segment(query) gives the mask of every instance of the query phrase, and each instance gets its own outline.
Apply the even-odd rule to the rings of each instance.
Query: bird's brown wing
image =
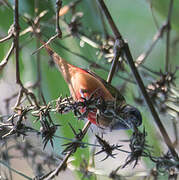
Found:
[[[103,84],[106,88],[116,100],[118,108],[120,106],[124,106],[126,103],[124,96],[122,96],[119,90],[110,84],[95,73],[89,70],[84,70],[87,72],[91,75],[96,78],[103,83]]]

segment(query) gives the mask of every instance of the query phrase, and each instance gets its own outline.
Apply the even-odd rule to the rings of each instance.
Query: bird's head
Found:
[[[119,110],[118,118],[112,123],[111,129],[129,129],[133,127],[134,126],[138,127],[139,126],[142,124],[142,117],[140,111],[136,108],[130,105],[126,105],[123,109]]]
[[[104,128],[108,128],[111,130],[129,129],[131,128],[140,126],[142,123],[142,117],[140,111],[136,108],[130,105],[126,105],[122,107],[114,109],[114,108],[113,104],[111,107],[109,104],[103,109],[105,110],[97,111],[97,122],[98,126]]]

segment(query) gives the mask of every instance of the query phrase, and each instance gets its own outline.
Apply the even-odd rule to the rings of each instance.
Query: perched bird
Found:
[[[49,55],[57,66],[59,70],[63,76],[68,85],[72,98],[76,101],[84,101],[84,98],[89,99],[92,95],[96,97],[101,97],[107,104],[103,111],[99,111],[97,108],[90,111],[87,115],[87,119],[92,123],[102,128],[119,129],[125,129],[132,128],[133,125],[140,126],[142,122],[142,118],[140,112],[134,107],[126,103],[124,98],[117,89],[98,76],[94,73],[75,66],[70,64],[51,49],[49,45],[45,44],[44,42],[40,40],[42,44],[43,43],[45,48]],[[86,111],[84,107],[81,111],[82,112]]]

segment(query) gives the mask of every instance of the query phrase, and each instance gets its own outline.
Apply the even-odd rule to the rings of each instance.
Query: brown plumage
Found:
[[[119,92],[118,90],[96,75],[83,69],[70,64],[51,49],[49,45],[45,44],[46,43],[40,40],[41,42],[44,46],[49,55],[53,60],[57,66],[59,70],[63,76],[69,87],[70,92],[72,96],[75,101],[83,101],[83,97],[87,99],[91,97],[91,95],[98,96],[102,97],[105,101],[111,101],[115,103],[118,107],[116,109],[120,111],[116,113],[119,115],[119,118],[114,118],[114,117],[110,115],[110,118],[107,116],[101,114],[97,119],[96,112],[97,114],[97,109],[95,109],[89,112],[87,117],[89,121],[101,127],[107,127],[117,129],[125,128],[130,128],[125,122],[129,121],[130,123],[130,120],[135,122],[136,126],[137,126],[141,124],[142,120],[140,113],[136,108],[127,104],[124,98]],[[82,108],[80,112],[84,112],[86,108]]]

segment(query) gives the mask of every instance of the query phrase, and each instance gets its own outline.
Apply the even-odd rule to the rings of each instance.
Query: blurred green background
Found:
[[[166,20],[170,0],[126,0],[104,0],[117,26],[123,37],[129,44],[134,60],[142,53],[147,50],[152,42],[152,39],[158,30]],[[102,68],[91,68],[102,77],[106,79],[111,64],[104,58],[98,58],[96,54],[97,50],[85,43],[83,47],[80,47],[80,39],[73,37],[69,37],[61,40],[57,40],[51,44],[53,49],[69,62],[77,66],[88,69],[92,63],[98,63]],[[19,2],[20,22],[21,32],[30,27],[23,16],[34,19],[39,12],[47,10],[47,13],[40,21],[42,29],[42,33],[46,40],[50,37],[55,34],[55,1],[39,0],[24,0]],[[44,50],[41,50],[40,60],[41,68],[41,87],[47,102],[54,100],[60,95],[64,96],[69,95],[68,87],[57,69],[49,65],[49,58]],[[37,56],[31,53],[37,49],[37,41],[31,33],[27,33],[20,37],[20,44],[21,48],[20,55],[20,64],[21,78],[24,84],[28,82],[35,82],[37,79]],[[141,94],[139,89],[136,84],[127,83],[127,86],[124,95],[129,103],[138,107],[142,113],[143,119],[143,123],[149,135],[148,140],[149,144],[153,146],[154,153],[159,155],[162,150],[160,140],[156,141],[158,134],[158,130],[146,105],[142,105],[138,104],[134,101],[133,94],[137,96]],[[104,38],[104,29],[101,21],[99,9],[95,0],[82,0],[76,7],[76,12],[83,12],[83,17],[80,21],[82,24],[82,32],[94,38],[92,32],[96,32]],[[165,71],[166,34],[159,41],[145,62],[144,65],[154,71]],[[178,21],[179,7],[179,0],[174,1],[174,2],[174,8],[172,16],[172,21],[170,59],[170,65],[173,72],[179,64],[179,56],[178,45],[172,45],[178,39],[179,25]],[[82,128],[84,123],[75,119],[72,113],[62,115],[53,114],[53,120],[63,126],[58,130],[57,134],[66,137],[73,138],[72,132],[68,124],[69,121],[76,129]],[[13,6],[13,1],[5,1],[1,1],[0,12],[0,38],[4,37],[7,33],[9,28],[13,22],[13,12],[11,8],[7,6],[5,2],[8,2],[11,7]],[[89,157],[89,148],[79,150],[74,155],[76,159],[75,164],[76,166],[80,164],[82,156]],[[0,44],[0,61],[4,58],[10,46],[12,40]],[[124,81],[115,75],[112,84],[117,87],[121,87]],[[54,149],[57,153],[62,151],[59,141],[59,139],[54,139],[55,144]],[[155,74],[150,74],[150,78],[144,79],[145,85],[158,78]],[[63,37],[68,34],[65,22],[59,21],[62,28]],[[59,43],[71,51],[86,57],[88,61],[62,48]],[[65,21],[69,23],[72,17],[71,11],[63,17]],[[0,72],[0,78],[6,80],[8,74]],[[13,55],[9,61],[15,67],[15,60]],[[145,70],[143,68],[139,68],[142,78]],[[118,74],[127,77],[127,73],[119,71]],[[62,5],[67,5],[72,0],[65,0]],[[146,160],[148,167],[153,167],[152,163]],[[38,129],[40,124],[37,123],[32,125]],[[112,34],[109,26],[107,25],[108,32]],[[129,66],[125,65],[126,68],[130,74]],[[36,6],[38,9],[38,13],[34,12]],[[38,90],[33,91],[38,95]],[[167,124],[166,118],[163,123]],[[87,136],[84,141],[88,141]],[[177,78],[176,85],[179,82]],[[161,114],[162,120],[164,115]],[[130,77],[131,80],[135,78]],[[17,91],[15,88],[13,91]]]

